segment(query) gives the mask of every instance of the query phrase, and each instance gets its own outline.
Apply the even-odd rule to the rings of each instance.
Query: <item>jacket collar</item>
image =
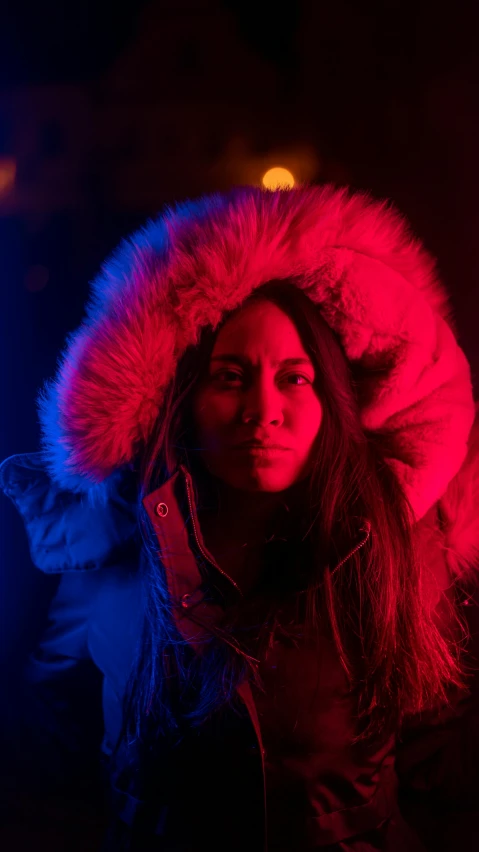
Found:
[[[201,574],[193,575],[189,569],[182,578],[181,566],[192,566],[186,554],[191,555],[190,535],[202,558],[225,578],[241,596],[241,591],[233,579],[229,577],[225,566],[220,566],[205,544],[198,516],[191,473],[186,466],[180,464],[174,474],[157,489],[146,497],[143,502],[159,540],[163,560],[164,551],[175,554],[174,572],[177,577],[175,592],[180,599],[183,594],[197,592],[190,587],[194,575],[199,586],[201,579]],[[349,544],[344,555],[331,569],[334,574],[349,558],[366,544],[371,532],[371,523],[366,519],[361,519],[357,526],[357,533]],[[184,583],[186,574],[190,578]],[[173,563],[170,567],[173,573]]]

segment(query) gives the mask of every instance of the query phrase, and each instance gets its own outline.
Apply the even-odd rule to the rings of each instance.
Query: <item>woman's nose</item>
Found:
[[[276,422],[282,420],[282,401],[276,388],[267,386],[263,383],[258,382],[251,386],[247,392],[244,407],[244,417],[253,418],[266,423]]]

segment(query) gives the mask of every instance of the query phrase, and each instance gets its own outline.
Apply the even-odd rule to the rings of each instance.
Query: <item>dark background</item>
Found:
[[[479,365],[477,330],[479,251],[478,228],[479,148],[478,101],[479,67],[477,12],[473,3],[440,4],[435,0],[393,0],[380,2],[220,0],[157,0],[114,3],[101,0],[76,4],[53,0],[35,4],[17,0],[2,9],[0,31],[0,458],[40,449],[35,400],[42,383],[53,374],[66,335],[80,324],[90,281],[119,240],[169,202],[242,183],[258,183],[269,165],[284,164],[301,180],[347,184],[393,200],[437,258],[440,272],[450,291],[461,342],[471,362],[476,390]],[[51,582],[32,567],[20,519],[6,497],[0,501],[2,660],[12,667],[34,640],[51,592]]]

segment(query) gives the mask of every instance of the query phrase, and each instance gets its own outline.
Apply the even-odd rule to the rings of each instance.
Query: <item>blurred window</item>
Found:
[[[12,138],[12,128],[10,120],[4,115],[0,114],[0,156],[8,155],[13,153],[12,148],[13,141]]]
[[[186,75],[201,72],[202,66],[199,44],[192,39],[185,40],[180,46],[177,55],[177,68],[180,74],[184,74]]]
[[[64,152],[66,147],[65,134],[61,123],[56,119],[50,119],[44,123],[41,129],[40,140],[40,152],[43,157],[52,158],[59,156]]]

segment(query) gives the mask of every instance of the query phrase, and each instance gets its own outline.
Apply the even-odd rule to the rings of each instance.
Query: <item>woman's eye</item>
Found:
[[[222,372],[216,374],[214,378],[219,379],[221,379],[221,377],[230,376],[240,378],[242,377],[238,375],[240,374],[235,373],[232,371],[220,371]],[[225,381],[232,381],[235,379],[225,379]]]
[[[235,380],[242,380],[242,375],[234,371],[229,370],[225,370],[216,374],[215,379],[221,379],[221,377],[229,376],[233,378],[223,380],[229,383]],[[286,379],[297,378],[301,379],[303,383],[311,384],[310,380],[298,373],[291,373],[281,378]],[[301,384],[296,386],[302,386]]]
[[[291,374],[287,377],[289,378],[293,377],[296,378],[300,378],[305,383],[310,384],[310,380],[300,374]]]

